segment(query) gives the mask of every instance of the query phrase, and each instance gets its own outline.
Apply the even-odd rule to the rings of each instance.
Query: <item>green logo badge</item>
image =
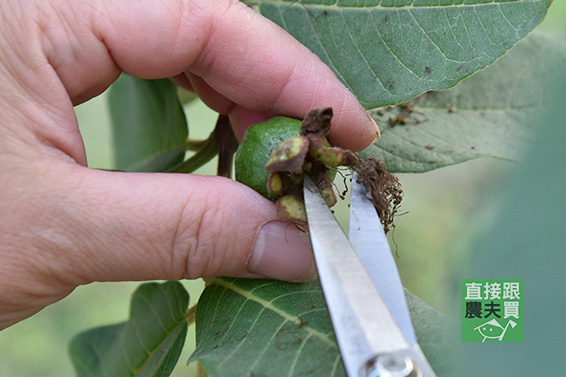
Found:
[[[523,305],[523,279],[461,279],[461,342],[523,342],[524,338]]]

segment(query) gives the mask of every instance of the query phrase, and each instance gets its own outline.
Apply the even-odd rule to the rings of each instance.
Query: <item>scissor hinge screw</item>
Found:
[[[381,354],[374,357],[367,362],[365,368],[365,377],[416,377],[421,375],[415,365],[412,359],[407,355],[395,353],[389,354]]]

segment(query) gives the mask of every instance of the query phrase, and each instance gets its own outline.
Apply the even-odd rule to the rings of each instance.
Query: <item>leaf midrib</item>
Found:
[[[141,159],[129,165],[125,170],[130,171],[137,171],[141,168],[147,165],[158,158],[167,154],[177,151],[181,152],[185,150],[187,143],[185,139],[183,142],[175,145],[168,146],[152,152]]]
[[[216,284],[232,291],[244,297],[257,303],[279,315],[288,321],[299,325],[302,321],[298,318],[273,305],[273,303],[255,295],[235,285],[220,278],[212,278],[208,280],[210,284]],[[324,333],[315,329],[310,326],[305,326],[302,328],[311,335],[316,337],[332,347],[337,347],[337,343],[333,341]]]
[[[137,376],[143,369],[147,363],[152,357],[169,338],[178,328],[186,322],[188,317],[190,314],[190,310],[186,310],[182,317],[171,329],[170,331],[165,330],[162,324],[160,322],[160,326],[163,332],[164,336],[159,344],[152,350],[145,350],[149,353],[142,364],[136,368],[132,370],[132,376]],[[159,289],[163,292],[163,288],[160,285]],[[143,348],[143,344],[141,341],[140,343]],[[174,318],[171,319],[175,320]],[[137,329],[136,332],[137,335]]]
[[[501,2],[497,2],[493,1],[489,3],[465,4],[431,5],[422,5],[414,6],[414,4],[402,6],[389,5],[355,6],[340,6],[335,4],[331,5],[325,4],[317,4],[309,3],[305,4],[295,1],[269,0],[264,0],[250,1],[252,0],[244,2],[257,6],[268,4],[283,6],[301,6],[310,9],[333,10],[344,10],[353,11],[357,10],[361,11],[384,10],[414,10],[437,9],[460,9],[493,6],[499,6],[509,4],[523,4],[544,2],[546,0],[541,0],[527,1],[521,0]]]

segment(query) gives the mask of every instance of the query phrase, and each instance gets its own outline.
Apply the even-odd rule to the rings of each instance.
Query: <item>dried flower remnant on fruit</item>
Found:
[[[326,137],[330,130],[331,124],[331,119],[333,116],[333,111],[331,107],[326,108],[316,109],[309,112],[304,119],[301,125],[300,135],[309,139],[309,151],[313,151],[321,147],[323,147],[326,141]]]
[[[403,194],[400,183],[396,177],[386,171],[384,164],[379,160],[371,158],[367,161],[363,160],[354,152],[337,147],[325,147],[326,137],[330,130],[333,113],[331,108],[314,109],[306,115],[301,125],[300,136],[286,139],[274,149],[266,168],[269,172],[267,187],[270,194],[279,197],[277,204],[278,217],[300,221],[306,221],[302,192],[303,174],[308,174],[318,188],[326,202],[331,207],[336,203],[337,199],[329,173],[333,169],[339,166],[346,166],[358,173],[358,181],[364,184],[370,198],[376,209],[385,231],[388,232],[394,225],[393,221],[401,202]]]
[[[325,199],[330,206],[335,205],[336,199],[332,185],[325,173],[329,167],[347,166],[358,173],[358,181],[363,184],[379,216],[386,233],[394,226],[394,218],[397,213],[403,197],[403,192],[398,178],[388,172],[382,162],[372,157],[367,161],[363,160],[355,152],[336,147],[325,147],[324,143],[331,127],[332,108],[324,108],[311,111],[301,125],[301,135],[307,137],[310,141],[308,158],[312,158],[313,167],[309,174]]]

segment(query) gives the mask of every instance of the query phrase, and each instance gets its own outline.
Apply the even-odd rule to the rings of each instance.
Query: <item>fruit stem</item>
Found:
[[[208,139],[192,139],[188,138],[184,143],[184,147],[186,151],[197,151],[201,149],[206,143]]]
[[[187,309],[187,312],[185,313],[185,317],[187,321],[188,325],[190,325],[194,323],[195,321],[198,302],[197,303]]]
[[[211,134],[204,142],[201,148],[188,159],[170,168],[167,172],[174,173],[191,173],[212,159],[216,155],[218,151],[217,144],[215,139],[214,134]]]
[[[234,155],[238,147],[238,142],[233,132],[229,118],[224,115],[219,115],[213,134],[217,144],[218,156],[217,175],[230,178],[232,174],[232,168]]]

